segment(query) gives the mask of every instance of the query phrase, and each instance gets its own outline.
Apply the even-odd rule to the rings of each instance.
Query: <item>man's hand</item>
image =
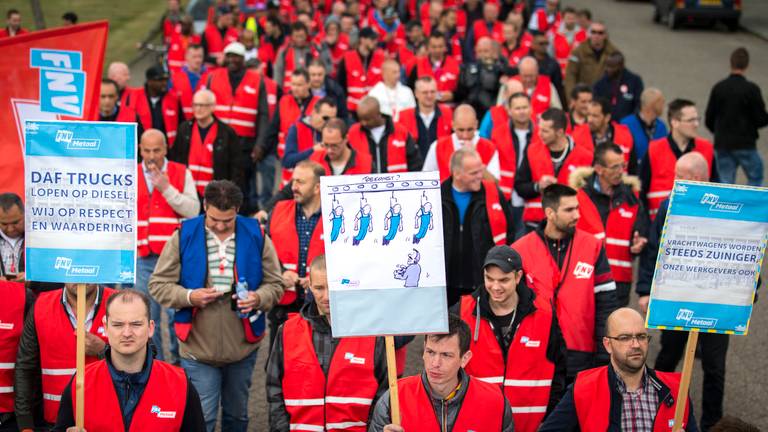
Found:
[[[440,91],[442,92],[438,92],[438,100],[442,102],[448,102],[453,101],[453,93],[449,91]]]
[[[253,291],[248,291],[248,299],[243,300],[239,299],[238,294],[232,294],[232,298],[237,299],[237,306],[241,313],[245,314],[249,313],[254,309],[258,307],[260,303],[260,297],[257,292]]]
[[[268,213],[264,210],[259,210],[256,214],[255,212],[254,218],[258,220],[259,222],[263,224],[267,222],[268,218]]]
[[[538,183],[540,194],[547,187],[552,184],[557,183],[557,179],[555,177],[548,175],[544,175],[546,176],[542,176]]]
[[[283,281],[283,285],[287,288],[294,287],[299,280],[299,274],[293,271],[287,270],[285,271],[284,271],[282,275]]]
[[[264,150],[262,147],[258,146],[254,146],[251,153],[251,157],[253,162],[257,163],[261,161],[264,157]]]
[[[106,343],[102,339],[95,335],[91,333],[86,331],[85,334],[86,339],[85,342],[85,355],[94,357],[104,350]]]
[[[316,152],[321,151],[325,149],[325,146],[321,143],[317,143],[313,145],[313,151]]]
[[[392,424],[388,424],[390,425],[386,425],[383,429],[383,432],[405,432],[405,430],[400,426]]]
[[[645,237],[641,237],[636,230],[634,233],[630,250],[632,254],[639,254],[643,249],[649,240]]]
[[[158,189],[161,193],[165,191],[170,185],[170,183],[167,174],[163,172],[158,168],[156,164],[149,165],[151,182],[154,188]]]
[[[649,302],[649,297],[650,296],[646,295],[644,296],[640,296],[638,299],[638,306],[640,310],[643,314],[646,314],[648,310]]]
[[[203,308],[217,299],[223,295],[224,293],[213,288],[200,288],[192,291],[190,295],[190,302],[196,307]]]
[[[310,282],[308,277],[303,277],[305,278],[299,278],[299,280],[298,281],[302,288],[306,289],[307,291],[310,287]]]
[[[13,280],[13,281],[18,282],[25,282],[25,272],[21,272],[17,274]]]

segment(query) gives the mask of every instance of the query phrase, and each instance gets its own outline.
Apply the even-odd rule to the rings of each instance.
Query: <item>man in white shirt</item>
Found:
[[[25,280],[24,275],[24,233],[25,229],[24,214],[24,205],[20,197],[14,193],[2,193],[0,196],[0,281],[15,281],[22,282]]]
[[[392,59],[388,59],[382,65],[382,81],[376,84],[367,95],[375,98],[379,101],[381,113],[390,117],[396,122],[399,120],[399,115],[400,111],[410,108],[415,108],[416,102],[412,90],[400,82],[401,71],[399,63]]]

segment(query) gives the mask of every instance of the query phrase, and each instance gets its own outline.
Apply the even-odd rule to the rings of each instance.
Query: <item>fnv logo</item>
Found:
[[[578,279],[588,279],[592,275],[594,268],[592,265],[579,261],[574,268],[573,275]]]
[[[59,129],[56,134],[55,141],[57,143],[65,143],[68,150],[99,150],[100,146],[100,139],[75,138],[73,132],[69,130]]]
[[[740,213],[743,207],[743,203],[733,202],[726,202],[720,201],[720,197],[718,195],[711,193],[704,193],[700,201],[700,204],[710,206],[710,211],[717,212],[736,213]]]
[[[54,50],[31,48],[30,53],[30,67],[39,69],[39,84],[40,108],[41,112],[82,117],[84,110],[86,86],[86,74],[83,70],[82,53],[78,51]]]
[[[57,257],[55,262],[54,269],[57,270],[65,270],[67,276],[74,276],[93,277],[98,276],[100,267],[96,265],[72,265],[72,258],[61,257]]]
[[[151,413],[156,415],[157,418],[161,418],[172,419],[176,417],[176,412],[174,411],[162,411],[160,407],[154,404],[151,408]]]

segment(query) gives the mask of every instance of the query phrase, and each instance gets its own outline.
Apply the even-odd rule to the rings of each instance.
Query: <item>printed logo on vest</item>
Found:
[[[502,211],[502,207],[499,203],[495,203],[491,206],[493,210],[498,211]]]
[[[14,323],[3,323],[1,320],[0,323],[0,330],[13,330],[14,328]]]
[[[157,418],[173,419],[176,418],[176,411],[162,411],[160,407],[154,404],[151,408],[151,413],[156,415]]]
[[[539,94],[535,97],[540,101],[543,102],[547,102],[548,100],[548,98],[546,96]]]
[[[634,212],[625,210],[626,209],[620,208],[619,209],[619,215],[624,218],[631,218],[634,216]]]
[[[394,147],[396,147],[401,148],[406,146],[406,142],[402,140],[393,140],[392,143]]]
[[[579,261],[576,265],[574,269],[573,274],[577,279],[586,279],[591,277],[594,269],[592,265]]]
[[[347,359],[351,364],[355,364],[364,365],[365,363],[365,358],[359,357],[355,357],[353,353],[347,352],[344,357],[346,361]]]
[[[524,344],[526,345],[524,346],[531,348],[536,348],[540,347],[541,341],[537,340],[536,341],[530,340]]]
[[[245,92],[249,94],[256,94],[256,89],[247,85],[246,85],[243,87]]]

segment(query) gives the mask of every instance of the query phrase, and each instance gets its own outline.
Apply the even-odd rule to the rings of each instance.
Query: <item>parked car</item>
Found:
[[[665,22],[671,30],[678,28],[681,24],[702,22],[711,23],[718,21],[722,21],[730,31],[736,31],[739,26],[739,21],[741,14],[742,0],[654,0],[655,4],[655,9],[653,18],[655,22]]]

